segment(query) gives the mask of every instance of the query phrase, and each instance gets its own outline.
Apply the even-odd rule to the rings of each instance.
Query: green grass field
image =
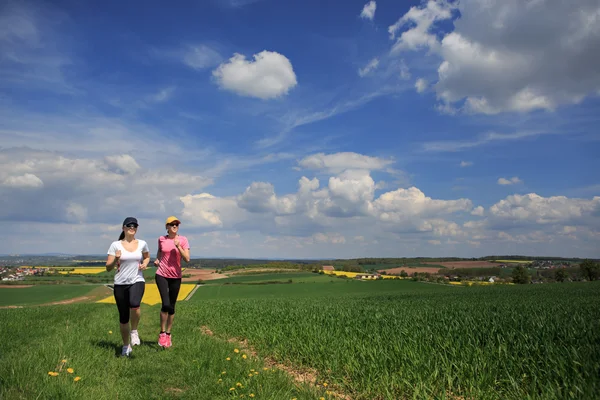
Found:
[[[300,272],[294,273],[285,272],[281,273],[273,273],[257,274],[236,276],[205,282],[208,284],[213,285],[230,284],[234,283],[238,284],[247,283],[270,282],[287,282],[291,279],[293,283],[308,283],[327,282],[336,279],[329,276],[308,272]]]
[[[178,303],[172,350],[162,351],[155,345],[159,306],[142,306],[140,333],[144,345],[135,348],[131,360],[116,357],[120,344],[116,306],[100,304],[84,304],[0,310],[0,336],[12,338],[0,342],[0,398],[39,398],[160,399],[164,398],[217,399],[247,398],[266,399],[310,399],[329,398],[325,388],[296,383],[282,371],[264,371],[266,358],[287,364],[299,370],[316,370],[317,382],[328,382],[328,388],[349,395],[353,399],[566,399],[588,399],[600,397],[600,362],[600,282],[511,286],[456,287],[407,281],[385,281],[363,282],[339,279],[300,283],[288,284],[242,285],[203,285],[190,301]],[[258,358],[243,359],[232,350],[240,344],[229,339],[243,340],[257,351]],[[75,374],[61,373],[56,377],[47,376],[65,358]],[[215,336],[202,334],[202,327],[209,328]],[[229,391],[238,382],[244,387]],[[80,382],[73,382],[73,376],[81,376]]]
[[[85,295],[96,287],[92,285],[40,285],[23,288],[0,288],[0,306],[8,306],[13,305],[17,306],[41,304],[69,299]]]

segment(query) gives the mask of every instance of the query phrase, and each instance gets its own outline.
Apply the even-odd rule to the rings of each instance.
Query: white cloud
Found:
[[[597,0],[583,0],[576,2],[562,2],[505,0],[466,0],[451,3],[445,0],[429,0],[425,5],[413,7],[395,24],[388,29],[393,40],[404,25],[410,26],[397,38],[391,53],[410,50],[427,49],[442,58],[438,70],[438,82],[434,85],[438,98],[446,105],[457,105],[467,112],[493,114],[506,111],[527,112],[540,109],[551,111],[560,105],[578,103],[587,96],[597,94],[600,89],[600,55],[595,49],[600,48],[600,5]],[[460,18],[455,18],[453,32],[440,34],[435,25],[437,21],[451,20],[456,8],[460,13]]]
[[[428,84],[427,80],[423,79],[424,78],[419,78],[415,83],[415,88],[418,93],[422,93],[427,90],[429,84]]]
[[[255,97],[262,99],[270,99],[279,97],[287,94],[291,89],[297,85],[297,80],[290,60],[281,54],[266,50],[254,55],[254,61],[247,61],[244,55],[236,53],[228,62],[221,64],[218,68],[213,71],[213,75],[216,79],[220,87],[231,91],[243,96]]]
[[[43,187],[43,182],[40,178],[33,174],[29,173],[22,174],[24,175],[10,176],[6,177],[3,182],[3,185],[14,188],[39,188]]]
[[[132,156],[125,154],[118,155],[106,156],[104,160],[108,167],[118,173],[130,174],[134,173],[141,168],[136,161]]]
[[[517,177],[513,177],[509,179],[507,179],[502,177],[498,179],[497,182],[500,185],[510,185],[515,184],[522,183],[522,180]]]
[[[395,161],[376,157],[368,156],[352,152],[340,152],[331,154],[319,153],[308,156],[299,161],[299,166],[306,169],[327,171],[333,173],[338,173],[348,169],[383,170],[389,167]]]
[[[472,166],[473,164],[473,162],[467,161],[461,161],[460,163],[460,167],[465,167]]]
[[[523,195],[512,195],[498,202],[489,208],[490,215],[494,218],[496,223],[500,221],[508,221],[521,224],[525,222],[539,224],[546,224],[561,223],[566,225],[589,224],[597,224],[600,216],[600,197],[597,196],[590,200],[582,199],[573,199],[563,196],[543,197],[533,193]]]
[[[478,216],[483,216],[485,211],[484,212],[484,207],[480,206],[475,207],[471,213],[471,215]]]
[[[374,17],[376,9],[376,1],[371,0],[367,3],[364,6],[361,12],[360,17],[365,19],[372,20],[374,19]]]
[[[178,197],[187,193],[201,189],[211,183],[209,178],[167,169],[147,169],[142,167],[130,155],[117,155],[100,158],[69,157],[52,152],[13,148],[0,151],[0,204],[0,220],[20,218],[41,223],[48,222],[79,222],[83,221],[100,222],[109,221],[122,214],[140,215],[156,217],[161,216],[171,210],[170,215],[182,207]],[[28,188],[36,190],[22,190]]]
[[[378,67],[379,63],[379,62],[378,58],[373,58],[364,68],[360,68],[358,71],[358,76],[363,77],[367,75],[372,71]]]
[[[182,59],[185,64],[193,69],[200,70],[212,67],[218,64],[222,61],[222,58],[218,52],[212,48],[203,44],[190,46],[183,53]]]
[[[398,52],[404,50],[415,50],[424,47],[436,48],[438,42],[434,33],[430,32],[430,29],[436,21],[445,20],[452,17],[452,10],[456,7],[444,0],[431,0],[423,7],[414,6],[410,8],[408,12],[393,25],[388,28],[391,39],[397,40],[391,52]],[[407,24],[412,27],[402,33],[399,38],[396,39],[397,32]]]

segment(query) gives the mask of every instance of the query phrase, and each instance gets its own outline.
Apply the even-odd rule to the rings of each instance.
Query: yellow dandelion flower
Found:
[[[60,362],[65,363],[68,361],[65,359],[64,359]]]
[[[331,391],[327,390],[326,393],[327,395],[331,395],[333,393]]]
[[[221,381],[222,383],[222,379],[218,379],[219,384]]]
[[[222,373],[222,375],[226,374],[226,371],[222,371],[221,375]]]
[[[237,382],[236,385],[238,387],[242,387],[242,384],[239,382]]]
[[[250,369],[250,372],[254,372],[255,370],[254,369]]]
[[[325,398],[324,397],[320,397],[319,400],[325,400]]]
[[[110,334],[114,333],[110,330],[107,332]]]
[[[50,376],[54,376],[55,371],[54,373],[54,371],[49,371],[48,374]]]
[[[73,368],[68,368],[67,371],[68,373],[72,374],[74,372]]]
[[[230,391],[234,391],[235,389],[236,388],[232,387],[228,390]]]
[[[256,396],[252,393],[248,395],[250,396],[249,397],[253,398]]]
[[[260,373],[256,371],[255,373],[254,371],[254,375],[258,375]]]
[[[327,387],[328,385],[325,381],[323,384],[324,387]]]
[[[253,375],[251,372],[248,376],[248,377],[252,377]]]
[[[243,359],[246,359],[247,357],[246,353],[245,355],[244,353],[242,356]]]
[[[226,360],[229,361],[232,359],[229,357],[227,357]]]
[[[263,371],[267,371],[268,369],[269,368],[265,367],[264,366]]]
[[[81,378],[81,377],[78,376],[74,378],[75,383],[76,382],[82,379]]]
[[[237,349],[234,349],[235,354],[236,353],[239,353],[239,349],[235,348]]]

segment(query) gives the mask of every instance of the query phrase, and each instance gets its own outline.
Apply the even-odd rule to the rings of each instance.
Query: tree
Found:
[[[526,284],[530,283],[530,276],[526,268],[522,266],[518,266],[513,270],[512,274],[512,278],[514,283],[519,284]]]
[[[582,274],[587,280],[591,281],[596,280],[600,278],[600,264],[593,261],[593,260],[585,259],[580,265],[580,269]]]
[[[557,268],[555,272],[555,280],[558,282],[564,282],[565,280],[568,276],[568,274],[565,268]]]

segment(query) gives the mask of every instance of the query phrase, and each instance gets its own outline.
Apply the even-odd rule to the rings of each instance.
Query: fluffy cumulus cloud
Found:
[[[389,27],[390,36],[394,41],[392,53],[425,49],[439,56],[438,80],[434,87],[443,109],[452,109],[455,104],[468,112],[493,114],[505,111],[527,112],[535,109],[553,110],[561,104],[577,103],[587,96],[599,94],[600,88],[600,69],[596,68],[600,61],[600,3],[596,0],[582,0],[577,2],[500,0],[481,1],[469,0],[454,2],[443,0],[430,0],[423,5],[413,7],[393,25]],[[439,32],[438,22],[452,20],[454,27],[449,33]]]
[[[299,166],[306,169],[315,170],[321,170],[333,173],[338,173],[348,169],[381,170],[386,168],[393,164],[394,160],[364,155],[352,152],[339,152],[330,154],[319,153],[308,156],[299,161]]]
[[[183,214],[199,228],[214,229],[238,229],[243,231],[254,230],[271,237],[286,236],[304,238],[299,243],[307,243],[305,239],[310,238],[310,243],[347,243],[346,237],[354,237],[353,242],[366,242],[364,231],[373,230],[388,236],[394,233],[418,233],[435,237],[464,237],[465,233],[459,224],[447,218],[461,214],[467,214],[473,207],[469,199],[446,200],[432,199],[415,187],[394,190],[375,197],[376,184],[366,169],[353,170],[349,169],[329,178],[323,188],[317,178],[302,177],[299,181],[297,192],[278,196],[272,183],[254,181],[241,195],[221,198],[206,194],[183,197],[184,209]]]
[[[488,208],[476,206],[467,198],[445,199],[432,198],[416,187],[398,188],[376,195],[376,185],[368,169],[343,169],[324,180],[303,176],[298,182],[296,192],[279,194],[273,184],[268,182],[253,182],[238,195],[219,197],[206,193],[181,197],[184,206],[183,216],[191,226],[187,228],[220,232],[237,231],[242,240],[261,240],[254,245],[266,251],[285,250],[297,255],[325,254],[334,250],[338,254],[362,254],[370,248],[381,255],[382,248],[401,248],[408,252],[445,253],[461,247],[466,254],[514,251],[517,244],[522,253],[551,252],[558,241],[566,245],[580,245],[589,252],[593,252],[594,242],[600,235],[600,196],[590,200],[561,197],[544,198],[535,194],[509,196]],[[318,170],[324,168],[324,164],[318,164]],[[220,240],[227,242],[222,234]]]
[[[125,214],[144,216],[155,216],[173,209],[183,209],[178,196],[200,189],[211,183],[210,179],[177,171],[143,169],[131,155],[119,154],[98,158],[75,158],[51,152],[21,148],[0,151],[0,220],[20,220],[63,223],[80,222],[101,223],[118,220]]]
[[[573,199],[563,196],[543,197],[533,193],[525,195],[511,195],[490,207],[489,211],[492,217],[500,221],[506,221],[518,223],[531,222],[538,224],[545,224],[562,223],[568,225],[584,223],[587,224],[597,222],[600,216],[598,213],[600,210],[600,197],[597,196],[590,200],[582,199]]]
[[[510,185],[522,183],[522,181],[520,178],[516,177],[509,178],[509,179],[501,177],[497,180],[497,184],[502,185]]]
[[[365,19],[372,20],[374,19],[376,8],[376,1],[372,0],[367,3],[364,6],[361,12],[360,17]]]
[[[213,71],[213,75],[220,87],[243,96],[254,97],[262,99],[271,99],[285,95],[297,85],[297,79],[290,60],[280,53],[265,50],[253,56],[254,60],[246,60],[245,56],[237,53],[226,62],[220,65]]]

